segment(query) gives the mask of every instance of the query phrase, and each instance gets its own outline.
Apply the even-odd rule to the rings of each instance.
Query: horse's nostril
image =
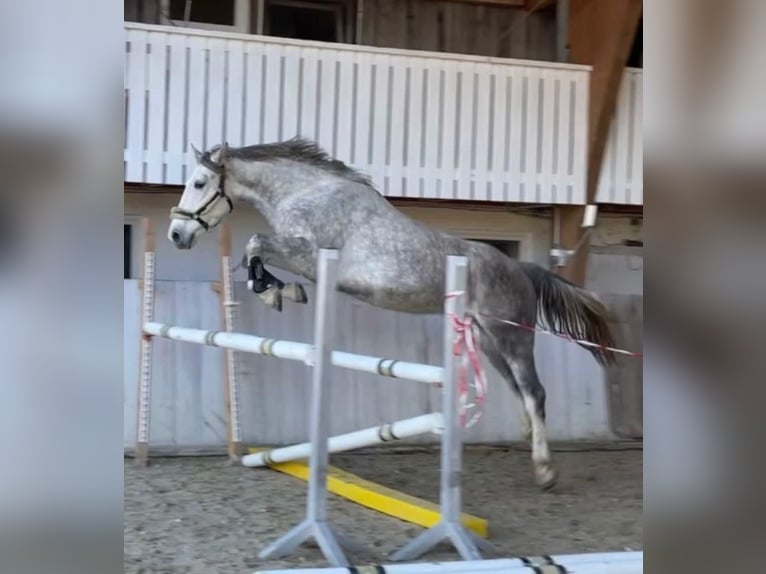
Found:
[[[173,230],[171,234],[171,238],[174,243],[180,243],[182,238],[180,232],[176,230]]]

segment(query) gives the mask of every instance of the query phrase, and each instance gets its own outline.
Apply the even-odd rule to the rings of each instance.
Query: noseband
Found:
[[[210,224],[202,217],[216,205],[219,200],[223,199],[227,202],[230,214],[233,210],[233,204],[230,197],[226,195],[224,188],[225,182],[225,173],[223,165],[217,164],[210,160],[210,152],[203,154],[200,159],[200,163],[210,170],[219,175],[219,184],[215,193],[198,208],[194,211],[190,211],[177,207],[171,208],[170,219],[194,220],[198,222],[202,227],[206,231],[216,226],[220,220],[214,224]]]

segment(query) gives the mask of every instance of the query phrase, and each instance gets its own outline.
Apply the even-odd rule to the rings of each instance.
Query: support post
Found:
[[[449,256],[447,260],[446,294],[463,294],[456,297],[445,297],[445,321],[443,345],[444,361],[444,373],[442,390],[443,404],[444,430],[441,441],[440,520],[437,524],[421,534],[391,556],[392,561],[414,560],[433,549],[445,539],[449,540],[464,560],[481,560],[480,550],[488,552],[494,551],[492,545],[469,531],[461,522],[462,433],[459,414],[459,397],[456,378],[455,359],[453,352],[454,335],[449,318],[452,314],[462,319],[465,315],[467,294],[467,257]]]
[[[228,454],[231,461],[237,461],[246,451],[241,434],[241,418],[239,385],[236,350],[226,349],[224,364],[224,388],[227,412],[227,422]],[[227,222],[223,222],[221,227],[219,241],[221,261],[221,287],[219,291],[223,329],[226,332],[234,332],[236,318],[234,294],[231,260],[231,234],[230,227]]]
[[[152,362],[152,336],[144,333],[143,328],[144,324],[153,320],[154,310],[154,282],[155,268],[154,235],[150,218],[144,218],[144,245],[143,276],[141,281],[142,293],[140,335],[139,378],[138,382],[135,463],[140,466],[147,466],[149,458],[150,420],[151,398]]]
[[[332,372],[332,351],[335,339],[337,266],[338,262],[338,252],[334,250],[320,249],[318,259],[318,272],[314,335],[311,408],[310,413],[311,442],[310,471],[306,519],[270,545],[258,555],[263,559],[277,559],[293,552],[298,546],[312,538],[316,540],[321,551],[332,567],[349,566],[338,537],[329,524],[327,518],[327,488],[329,457],[328,447],[330,412],[330,399]]]
[[[610,127],[615,113],[619,89],[624,70],[642,13],[642,0],[568,0],[568,39],[569,59],[571,63],[591,65],[589,92],[589,120],[588,155],[586,189],[586,204],[594,204]],[[578,249],[569,257],[565,266],[552,269],[559,275],[581,286],[585,284],[588,253],[590,245],[589,238],[581,225],[586,205],[568,205],[554,207],[558,214],[560,244],[553,247],[569,250]]]

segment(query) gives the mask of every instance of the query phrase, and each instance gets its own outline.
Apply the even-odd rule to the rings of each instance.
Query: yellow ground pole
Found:
[[[328,466],[328,491],[334,494],[368,508],[423,527],[430,527],[439,522],[440,514],[438,505],[375,483],[335,467]],[[267,467],[303,480],[309,480],[309,467],[303,460],[268,465]],[[460,520],[464,526],[482,538],[488,538],[488,521],[478,517],[463,513]],[[264,450],[259,448],[249,448],[250,453],[254,453]]]

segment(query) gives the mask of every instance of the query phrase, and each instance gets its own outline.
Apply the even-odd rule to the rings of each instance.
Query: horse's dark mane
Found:
[[[311,165],[375,189],[370,177],[338,160],[333,158],[315,142],[301,137],[295,137],[287,141],[254,145],[236,148],[229,148],[227,153],[229,157],[247,161],[273,161],[283,159],[287,159]],[[209,153],[215,152],[221,146],[214,146]]]

